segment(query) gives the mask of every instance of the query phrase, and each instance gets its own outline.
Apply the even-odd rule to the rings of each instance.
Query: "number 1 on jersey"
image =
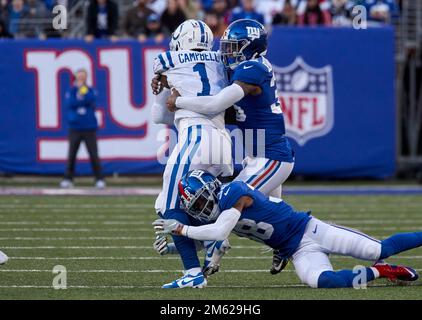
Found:
[[[198,63],[193,67],[193,70],[194,72],[198,72],[200,76],[202,84],[202,91],[198,93],[197,92],[197,96],[206,96],[210,95],[210,85],[205,66],[205,63]]]

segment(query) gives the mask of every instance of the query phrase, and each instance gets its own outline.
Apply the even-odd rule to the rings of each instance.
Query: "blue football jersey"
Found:
[[[280,199],[265,196],[265,195],[241,181],[235,181],[223,186],[219,194],[219,206],[222,211],[233,207],[240,197],[245,196],[249,196],[254,200],[253,205],[242,212],[240,218],[233,231],[233,232],[242,237],[246,237],[256,241],[264,243],[274,249],[280,250],[280,255],[284,258],[289,258],[296,250],[304,234],[307,224],[311,218],[309,213],[301,212],[297,212],[289,205]]]
[[[292,149],[288,140],[285,136],[285,125],[284,118],[280,103],[278,99],[276,81],[271,64],[266,58],[260,56],[260,58],[243,62],[238,65],[232,72],[230,76],[230,82],[239,81],[259,86],[262,91],[259,95],[248,95],[236,103],[235,107],[237,114],[236,118],[238,127],[244,132],[245,148],[247,155],[269,158],[268,159],[289,162],[294,162],[294,155]],[[244,131],[248,129],[253,129],[253,138],[248,139],[249,135]],[[262,139],[261,137],[265,137],[265,147],[263,148],[258,145]],[[262,151],[265,151],[265,155],[262,155]]]

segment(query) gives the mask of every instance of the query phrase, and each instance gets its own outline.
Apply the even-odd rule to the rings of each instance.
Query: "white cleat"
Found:
[[[1,251],[0,252],[0,265],[2,265],[6,264],[9,259],[7,255]]]
[[[97,180],[95,186],[98,189],[104,189],[106,186],[106,184],[104,180]]]
[[[162,286],[162,288],[167,289],[191,288],[203,288],[207,285],[207,281],[202,272],[200,272],[195,275],[191,274],[186,274],[182,277],[170,283],[168,283]]]
[[[60,182],[60,187],[66,189],[75,187],[74,186],[74,185],[72,181],[67,179],[65,179]]]

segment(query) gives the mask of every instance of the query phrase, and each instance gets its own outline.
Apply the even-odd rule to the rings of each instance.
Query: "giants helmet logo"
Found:
[[[275,75],[277,79],[277,87],[279,98],[285,118],[287,135],[292,138],[300,145],[304,145],[308,140],[325,135],[332,129],[334,120],[333,99],[333,90],[332,71],[331,66],[326,66],[322,68],[314,68],[306,64],[301,57],[297,57],[295,61],[289,66],[285,67],[281,67],[273,66]]]

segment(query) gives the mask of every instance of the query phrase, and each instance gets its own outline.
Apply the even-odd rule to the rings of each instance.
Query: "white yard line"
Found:
[[[148,256],[139,256],[141,257],[133,256],[116,257],[112,256],[90,256],[68,257],[50,257],[32,256],[34,257],[26,256],[21,256],[9,257],[10,261],[15,260],[162,260],[166,259],[173,260],[181,260],[176,254],[171,256],[154,256],[156,257]],[[271,256],[262,254],[262,256],[232,256],[228,255],[224,256],[224,260],[268,260]],[[395,259],[422,259],[422,256],[411,255],[409,256],[393,256],[388,258],[388,260]],[[341,256],[333,256],[329,258],[335,260],[349,259],[358,260],[351,257]]]
[[[56,242],[61,241],[69,241],[69,244],[73,244],[74,242],[85,241],[93,241],[114,240],[119,241],[123,240],[130,241],[130,243],[144,243],[145,240],[151,243],[155,240],[154,234],[149,237],[112,237],[101,237],[103,236],[95,237],[0,237],[0,247],[3,247],[3,244],[12,245],[16,241],[39,241],[43,242],[48,241]],[[377,234],[371,233],[370,235],[371,237],[379,240],[383,240],[389,237],[391,234]],[[240,238],[235,241],[242,240],[250,240],[245,238]],[[245,248],[253,248],[257,246],[245,246]],[[170,238],[168,242],[173,242]],[[266,248],[267,247],[261,247]]]
[[[120,221],[137,221],[142,220],[153,219],[157,217],[157,215],[147,215],[143,212],[138,212],[133,215],[122,215],[118,214],[108,215],[85,215],[75,216],[75,214],[67,214],[51,215],[51,211],[47,215],[43,214],[38,214],[32,217],[27,217],[18,213],[12,213],[5,215],[0,214],[0,219],[9,219],[13,217],[18,219],[23,218],[29,221],[39,221],[40,219],[45,220],[49,220],[53,221],[58,219],[66,221],[66,220],[71,221],[81,222],[90,220],[95,222],[100,221],[105,221],[118,219]]]
[[[26,241],[32,241],[36,240],[43,241],[58,241],[81,240],[79,241],[86,240],[149,240],[153,241],[154,237],[145,237],[139,236],[141,237],[0,237],[0,240],[5,240]]]
[[[52,249],[106,249],[104,250],[111,249],[153,249],[152,245],[150,246],[4,246],[0,247],[3,249],[24,250]],[[266,247],[260,246],[230,246],[234,249],[262,249]]]
[[[158,270],[154,269],[148,270],[109,270],[105,269],[93,270],[69,270],[68,268],[67,272],[70,273],[182,273],[184,270]],[[52,270],[44,269],[0,269],[0,273],[52,273]],[[221,269],[218,273],[269,273],[269,269],[253,269],[249,270],[241,269],[231,269],[227,270]],[[295,270],[283,270],[282,273],[295,273]],[[422,269],[414,269],[417,271],[422,271]]]
[[[151,225],[151,222],[145,221],[0,221],[0,225]]]
[[[67,286],[66,289],[161,289],[161,286],[143,285],[133,285],[97,286],[76,285],[72,286]],[[306,285],[298,284],[293,284],[289,285],[264,285],[266,286],[230,285],[219,286],[213,285],[207,286],[207,288],[223,288],[227,289],[234,288],[254,288],[258,289],[267,288],[286,288],[307,287]],[[0,288],[11,289],[53,289],[53,286],[25,285],[0,285]]]
[[[397,225],[402,225],[404,226],[399,228],[407,228],[407,225],[410,225],[409,228],[420,230],[417,228],[422,228],[422,219],[394,220],[335,220],[325,219],[326,222],[338,224],[338,225],[351,226],[368,230],[378,230],[382,229],[391,230],[398,229]],[[48,225],[82,225],[80,226],[89,225],[97,226],[102,225],[106,226],[109,225],[139,225],[146,226],[151,225],[152,221],[150,221],[83,221],[45,221],[47,222],[40,221],[6,221],[4,222],[0,221],[0,226],[15,225],[41,226]],[[50,230],[55,231],[60,231],[61,228],[1,228],[0,231],[46,231]],[[153,231],[152,226],[149,228],[136,228],[136,230],[142,230]],[[367,227],[368,223],[370,225],[378,225],[383,226],[378,228],[372,227]],[[81,228],[76,229],[70,228],[63,228],[65,229],[71,231],[79,231]],[[98,230],[99,231],[106,231],[111,229],[89,229],[92,231]],[[117,231],[123,231],[128,229],[113,229]],[[391,224],[394,226],[384,226]],[[84,229],[88,230],[88,228],[82,228]],[[415,224],[419,224],[416,227]]]
[[[206,288],[219,288],[230,289],[247,288],[256,289],[279,288],[310,288],[306,285],[302,284],[291,284],[267,285],[269,284],[261,285],[226,285],[210,285]],[[108,285],[100,286],[92,285],[94,286],[80,285],[71,285],[66,287],[69,289],[161,289],[161,286],[143,285]],[[53,286],[29,285],[0,285],[0,289],[53,289]],[[394,284],[375,284],[368,286],[368,288],[387,287],[394,287]],[[416,286],[420,286],[418,283]]]
[[[131,229],[117,228],[111,228],[107,229],[107,228],[102,229],[90,228],[0,228],[0,231],[9,232],[65,232],[119,232],[126,233],[130,231],[133,232],[149,232],[153,233],[152,227],[150,228],[135,228]]]
[[[109,270],[105,269],[97,270],[69,270],[68,268],[67,272],[70,273],[180,273],[184,270]],[[17,270],[9,269],[0,269],[0,273],[42,273],[46,272],[48,273],[52,273],[52,270],[44,269],[15,269]],[[221,270],[218,272],[233,273],[259,273],[264,272],[269,273],[269,269],[259,269],[255,270]],[[294,270],[285,270],[282,272],[294,272]]]
[[[53,208],[62,209],[68,208],[69,209],[81,208],[92,209],[111,209],[115,208],[116,209],[124,208],[128,209],[133,208],[135,209],[140,208],[149,208],[154,209],[152,204],[139,203],[135,204],[127,204],[123,203],[119,204],[76,204],[59,204],[61,203],[55,204],[22,204],[16,203],[18,204],[9,203],[11,204],[0,204],[0,209],[4,208],[9,209],[21,208],[38,209],[49,209]]]

